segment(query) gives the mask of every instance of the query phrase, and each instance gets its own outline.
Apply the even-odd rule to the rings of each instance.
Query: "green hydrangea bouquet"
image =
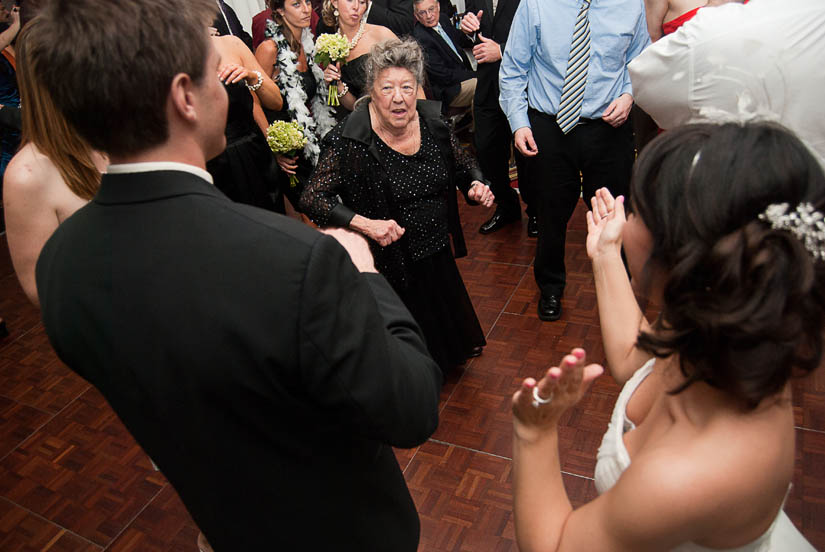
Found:
[[[276,120],[267,127],[266,138],[270,148],[274,153],[292,157],[296,156],[299,151],[303,149],[307,142],[303,128],[299,123]],[[295,174],[289,174],[289,183],[291,187],[294,187],[300,182]]]
[[[345,37],[337,33],[326,34],[321,34],[317,39],[315,45],[315,62],[320,64],[324,68],[332,63],[344,63],[350,51],[350,43]],[[337,85],[334,81],[329,87],[327,105],[339,106],[340,102],[338,96],[338,89]]]

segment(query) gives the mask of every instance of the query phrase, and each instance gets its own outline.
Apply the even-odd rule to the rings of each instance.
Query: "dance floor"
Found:
[[[6,318],[11,335],[0,342],[0,549],[4,551],[194,551],[198,530],[170,485],[133,440],[98,392],[55,359],[36,310],[26,301],[12,271],[4,235],[0,247],[0,315]],[[442,390],[440,426],[429,441],[416,449],[396,451],[421,517],[421,551],[516,551],[511,506],[512,485],[510,396],[524,377],[537,375],[575,346],[582,346],[596,362],[604,359],[591,272],[584,248],[584,207],[580,204],[569,227],[567,252],[568,282],[561,321],[542,323],[535,314],[539,295],[531,269],[535,241],[525,236],[526,220],[486,237],[476,232],[490,210],[461,206],[470,255],[458,262],[489,342],[483,354],[453,375]],[[825,374],[821,368],[816,376],[794,384],[797,452],[793,487],[785,510],[814,546],[825,550]],[[579,405],[564,416],[560,431],[561,457],[566,487],[574,505],[580,505],[596,496],[592,478],[597,448],[619,388],[607,375],[598,380]],[[278,535],[272,534],[273,549],[277,549]]]

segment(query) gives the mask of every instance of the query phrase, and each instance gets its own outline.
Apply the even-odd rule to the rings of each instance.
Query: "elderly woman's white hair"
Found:
[[[424,57],[420,46],[417,41],[411,38],[395,39],[384,41],[373,46],[365,65],[366,73],[366,91],[371,90],[378,75],[384,70],[391,68],[400,68],[408,70],[414,77],[419,86],[424,85]]]

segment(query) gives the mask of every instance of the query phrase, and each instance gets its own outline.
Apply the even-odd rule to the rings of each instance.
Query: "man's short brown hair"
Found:
[[[169,137],[165,103],[175,74],[186,73],[197,83],[202,79],[209,46],[206,28],[216,14],[215,3],[207,0],[53,0],[48,2],[26,28],[21,39],[29,52],[28,58],[40,80],[49,91],[56,105],[77,130],[95,149],[119,156],[134,154],[161,144]]]

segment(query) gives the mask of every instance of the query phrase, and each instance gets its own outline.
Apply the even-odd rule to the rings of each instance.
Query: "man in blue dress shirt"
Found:
[[[537,208],[539,231],[534,269],[535,278],[541,291],[538,313],[542,320],[557,320],[561,315],[561,299],[565,285],[564,253],[567,224],[580,196],[588,205],[597,188],[606,187],[615,195],[627,194],[634,156],[632,129],[627,121],[633,102],[631,83],[626,65],[649,44],[643,0],[522,0],[515,15],[500,71],[500,103],[513,131],[515,145],[532,166],[529,172],[535,179],[531,186]]]

